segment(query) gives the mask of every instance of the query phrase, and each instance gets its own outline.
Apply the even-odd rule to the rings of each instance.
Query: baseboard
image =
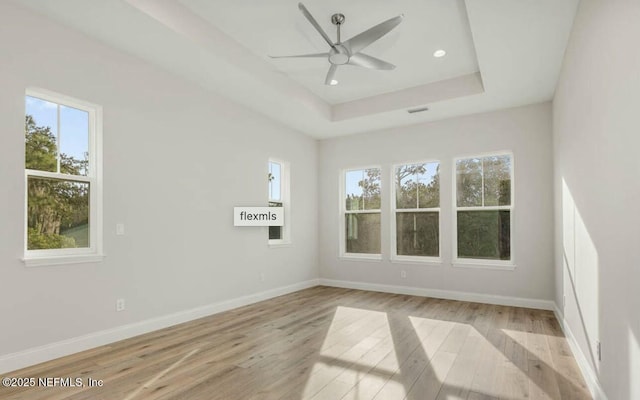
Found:
[[[607,400],[607,397],[599,382],[598,377],[591,367],[584,353],[578,345],[574,335],[570,327],[566,322],[563,314],[554,302],[554,312],[573,354],[580,369],[587,385],[594,399],[595,400]]]
[[[361,282],[345,281],[325,279],[320,279],[320,284],[327,286],[355,289],[420,296],[463,301],[512,306],[548,310],[554,310],[554,302],[549,300],[531,299],[494,295],[443,290],[391,285],[377,284]]]
[[[319,285],[319,279],[315,279],[277,288],[188,310],[142,321],[57,342],[32,348],[18,352],[0,356],[0,374],[16,370],[75,353],[104,345],[185,322],[215,314],[275,297]]]

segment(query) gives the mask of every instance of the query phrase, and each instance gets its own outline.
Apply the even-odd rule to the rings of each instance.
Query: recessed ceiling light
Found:
[[[330,81],[330,85],[333,86],[337,85],[338,83],[338,81],[334,79]]]
[[[446,51],[441,49],[437,50],[433,53],[433,57],[440,58],[446,55]]]

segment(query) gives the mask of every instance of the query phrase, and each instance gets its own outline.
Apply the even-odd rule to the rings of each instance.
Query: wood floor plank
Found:
[[[508,318],[507,307],[501,306],[492,306],[490,327],[488,327],[483,335],[484,339],[483,345],[486,346],[485,355],[481,360],[477,367],[471,386],[471,392],[497,397],[501,396],[500,389],[495,383],[500,379],[498,378],[499,372],[497,366],[504,361],[505,337],[503,330],[507,326]]]
[[[470,391],[475,373],[480,362],[486,351],[486,346],[483,346],[483,338],[472,335],[467,335],[466,339],[458,352],[455,353],[456,357],[454,363],[448,373],[436,398],[437,400],[458,399],[466,399]]]
[[[431,400],[436,399],[495,400],[538,399],[545,400],[590,399],[586,386],[558,323],[551,312],[511,307],[327,287],[316,287],[174,326],[4,375],[18,377],[73,377],[102,379],[103,387],[75,387],[0,388],[0,399],[53,400],[125,399],[130,400],[230,399],[255,400],[339,400]]]
[[[411,388],[405,399],[410,400],[431,400],[436,399],[447,376],[457,356],[458,355],[452,353],[441,351],[434,355],[430,360],[429,364],[425,367],[420,375]]]
[[[545,400],[560,399],[561,397],[554,371],[550,365],[540,361],[541,360],[529,360],[529,379],[531,380],[529,394],[531,400]]]

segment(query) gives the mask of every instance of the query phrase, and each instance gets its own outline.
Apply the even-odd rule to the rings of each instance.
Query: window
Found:
[[[421,163],[396,166],[394,170],[394,183],[395,201],[392,201],[392,209],[394,216],[392,220],[392,256],[396,259],[404,259],[427,260],[427,257],[438,258],[440,254],[439,233],[440,190],[439,171],[439,162],[427,162]]]
[[[512,156],[508,153],[488,156],[459,159],[455,162],[456,174],[456,200],[455,224],[457,233],[455,249],[458,261],[472,258],[474,263],[485,264],[503,264],[510,265],[512,260],[511,243],[513,196],[512,186],[513,176]]]
[[[101,120],[101,109],[97,106],[48,92],[27,90],[25,100],[25,171],[26,185],[25,226],[25,262],[30,265],[90,261],[91,255],[98,261],[101,252],[100,201],[100,175],[99,132]]]
[[[268,175],[268,199],[270,207],[284,207],[284,226],[269,226],[268,238],[270,245],[286,244],[290,242],[289,227],[290,227],[289,218],[289,182],[288,163],[281,161],[269,160],[268,166],[269,170]]]
[[[381,248],[381,170],[377,168],[369,168],[367,169],[349,170],[344,172],[344,181],[342,201],[343,213],[341,228],[341,254],[350,256],[359,254],[361,258],[380,258]]]

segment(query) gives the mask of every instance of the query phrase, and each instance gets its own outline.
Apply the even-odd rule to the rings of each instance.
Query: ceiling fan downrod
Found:
[[[345,20],[345,16],[340,13],[332,14],[331,21],[337,28],[337,41],[334,46],[329,52],[329,61],[332,65],[336,66],[340,65],[344,65],[348,63],[351,55],[348,49],[344,47],[341,43],[341,26]]]
[[[341,26],[344,22],[345,21],[345,17],[342,13],[337,13],[332,15],[331,20],[332,24],[336,25],[337,27],[337,44],[341,44]]]

